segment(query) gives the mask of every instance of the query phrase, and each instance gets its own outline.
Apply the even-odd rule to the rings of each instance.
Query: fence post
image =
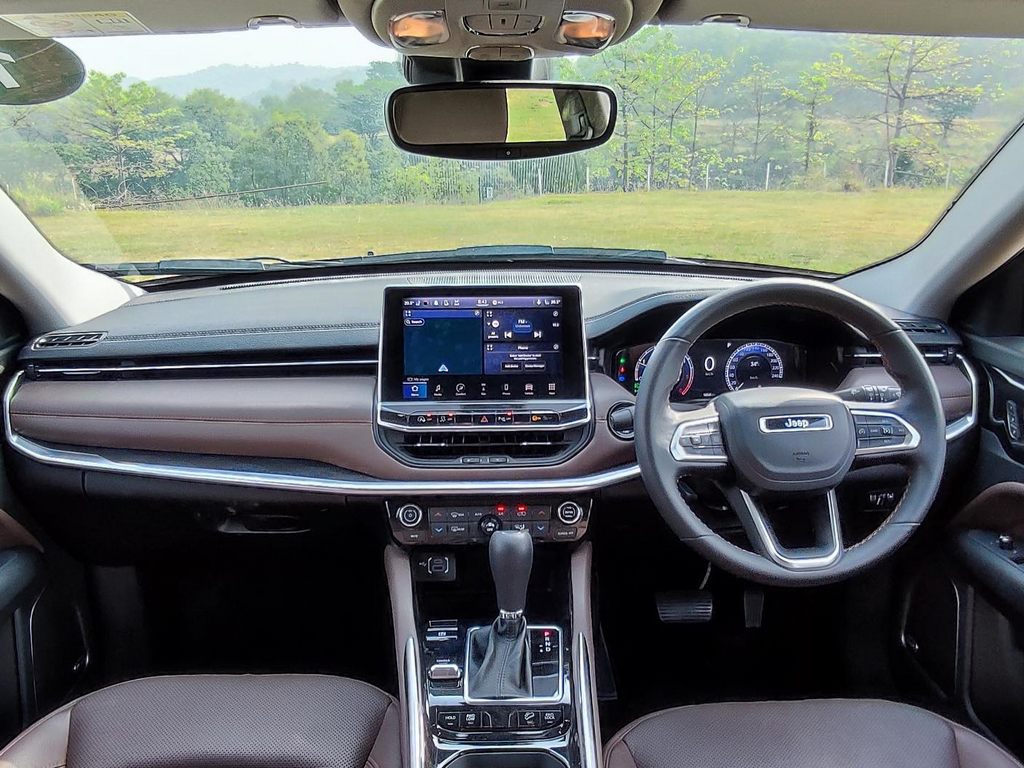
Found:
[[[705,191],[708,191],[709,187],[710,177],[710,163],[707,163],[705,171]]]
[[[586,191],[589,193],[591,190],[591,182],[590,167],[588,163],[585,170],[586,172]]]
[[[647,165],[647,171],[646,188],[649,193],[651,191],[652,177],[652,163],[649,161]]]
[[[766,169],[764,190],[767,192],[769,189],[771,170],[771,166],[772,162],[770,159],[766,165]]]
[[[538,195],[543,195],[543,175],[542,168],[538,167],[537,172],[537,191]]]

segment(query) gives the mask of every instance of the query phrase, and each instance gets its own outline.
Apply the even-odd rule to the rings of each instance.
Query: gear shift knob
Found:
[[[498,531],[491,535],[489,543],[489,561],[496,592],[499,615],[503,618],[516,618],[522,615],[525,608],[527,590],[532,569],[533,551],[533,543],[530,534],[524,531]]]

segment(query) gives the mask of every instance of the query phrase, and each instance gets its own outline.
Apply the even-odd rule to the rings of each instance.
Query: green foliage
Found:
[[[173,95],[143,82],[128,83],[124,75],[93,72],[77,95],[48,106],[0,110],[0,183],[33,212],[51,212],[95,204],[105,207],[199,199],[219,205],[267,206],[324,204],[479,203],[543,194],[659,190],[865,190],[877,187],[944,187],[962,184],[1024,109],[1024,86],[1019,85],[1024,44],[1018,42],[740,31],[709,26],[690,29],[649,28],[596,56],[548,62],[553,78],[590,80],[610,84],[618,93],[620,107],[615,135],[606,146],[577,156],[510,163],[461,163],[404,155],[386,137],[383,104],[390,92],[406,83],[396,62],[375,62],[346,80],[315,80],[281,88],[270,82],[257,106],[208,87],[190,92],[176,79]],[[547,131],[540,104],[527,104],[530,131]],[[233,76],[229,66],[213,81]]]

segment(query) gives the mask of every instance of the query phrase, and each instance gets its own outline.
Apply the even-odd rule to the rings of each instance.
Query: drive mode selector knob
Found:
[[[573,501],[564,501],[557,509],[556,513],[559,520],[566,525],[575,525],[582,519],[584,511],[581,505]]]
[[[413,528],[419,525],[423,519],[423,512],[421,508],[414,504],[405,504],[398,509],[396,513],[396,518],[400,524],[407,528]]]

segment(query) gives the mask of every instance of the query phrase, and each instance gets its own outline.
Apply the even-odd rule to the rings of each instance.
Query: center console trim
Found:
[[[562,628],[552,625],[538,625],[528,624],[528,630],[552,630],[556,632],[558,637],[558,691],[550,696],[539,696],[497,699],[479,698],[470,697],[469,686],[469,679],[470,659],[473,637],[476,632],[488,630],[488,626],[475,626],[468,629],[467,634],[464,664],[463,699],[466,704],[475,705],[483,705],[487,704],[498,705],[535,704],[557,704],[562,702],[565,689],[565,664]]]

